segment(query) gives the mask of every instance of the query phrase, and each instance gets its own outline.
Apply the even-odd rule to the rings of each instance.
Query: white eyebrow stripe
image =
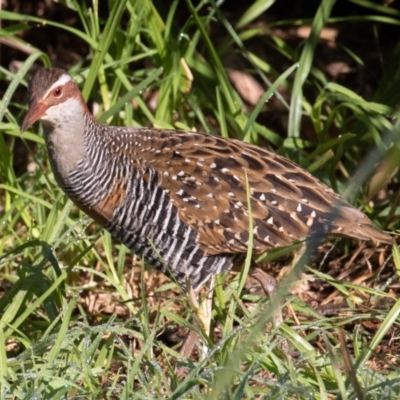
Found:
[[[44,98],[48,96],[51,91],[56,88],[56,87],[65,85],[67,83],[73,79],[69,76],[70,75],[64,74],[50,87],[50,89],[45,93]]]

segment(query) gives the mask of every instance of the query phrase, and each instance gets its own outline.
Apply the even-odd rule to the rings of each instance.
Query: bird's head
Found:
[[[65,70],[58,68],[42,68],[36,72],[28,86],[29,108],[21,127],[21,132],[24,132],[32,126],[38,120],[44,124],[49,125],[53,128],[60,126],[72,118],[80,119],[86,111],[87,107],[83,99],[80,91],[78,87],[71,77]]]

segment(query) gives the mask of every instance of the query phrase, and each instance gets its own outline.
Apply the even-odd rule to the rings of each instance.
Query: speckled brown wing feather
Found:
[[[390,243],[390,237],[373,227],[365,215],[351,206],[331,189],[295,164],[286,159],[258,147],[235,140],[215,137],[195,133],[142,129],[140,141],[133,156],[138,164],[154,168],[162,177],[161,186],[167,189],[171,199],[179,211],[180,218],[198,232],[198,241],[208,254],[229,253],[243,253],[247,251],[249,236],[249,214],[246,190],[246,178],[249,186],[251,210],[253,217],[253,248],[256,254],[275,247],[288,245],[307,236],[311,230],[322,232],[327,235],[340,235],[363,239],[372,239]]]

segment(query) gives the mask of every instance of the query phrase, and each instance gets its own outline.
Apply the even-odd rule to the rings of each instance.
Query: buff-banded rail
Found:
[[[22,132],[39,120],[42,124],[51,165],[58,185],[74,203],[148,264],[172,277],[183,289],[187,289],[187,281],[196,292],[212,275],[225,272],[244,260],[252,236],[252,250],[254,257],[276,247],[286,246],[308,237],[314,232],[321,232],[326,236],[340,236],[386,243],[393,243],[391,237],[374,226],[366,215],[351,205],[326,185],[299,166],[287,159],[257,146],[236,140],[185,131],[101,125],[91,114],[76,83],[65,70],[57,68],[41,68],[33,77],[28,87],[29,110],[22,124]],[[253,230],[249,231],[251,215]]]

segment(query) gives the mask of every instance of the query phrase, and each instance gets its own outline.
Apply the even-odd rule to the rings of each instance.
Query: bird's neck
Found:
[[[51,110],[51,114],[47,113],[46,118],[42,120],[48,152],[54,175],[58,183],[62,187],[68,185],[68,178],[71,172],[77,168],[79,162],[83,160],[88,155],[84,145],[84,137],[87,118],[91,118],[87,113],[87,109],[80,106],[79,102],[71,100],[66,108],[65,105],[62,110]]]

